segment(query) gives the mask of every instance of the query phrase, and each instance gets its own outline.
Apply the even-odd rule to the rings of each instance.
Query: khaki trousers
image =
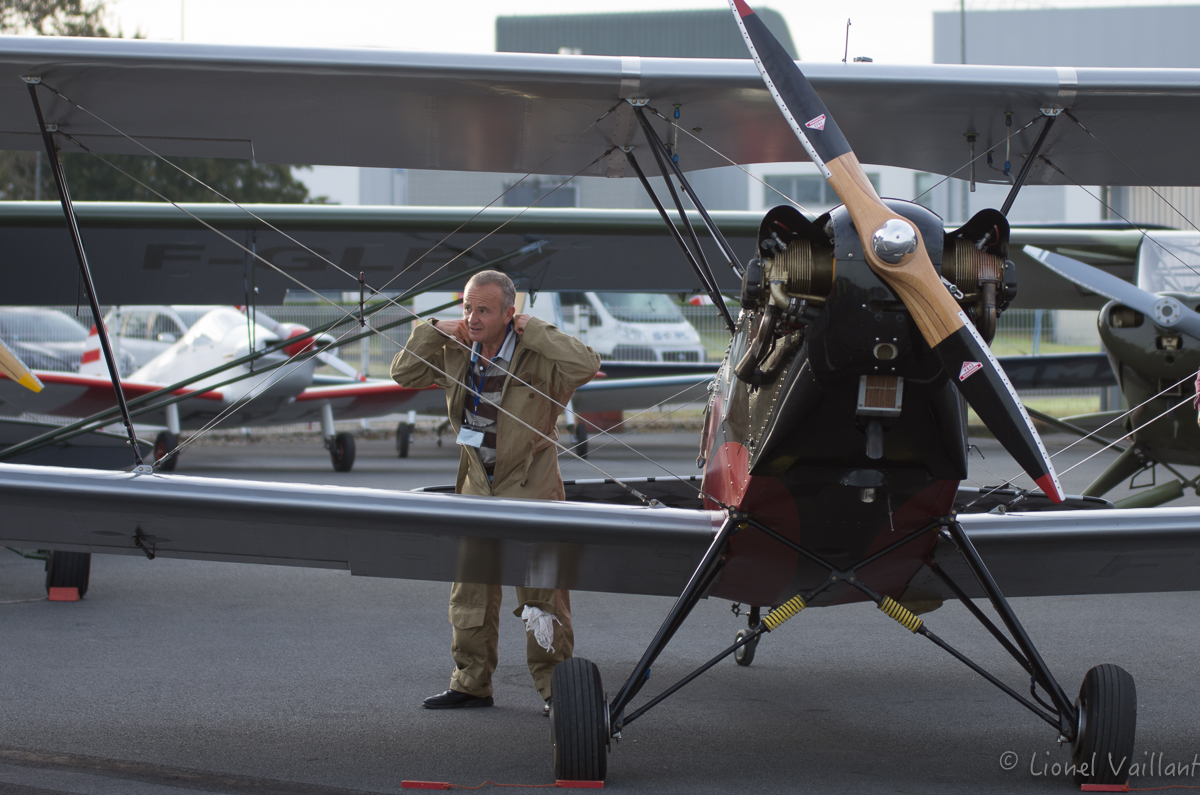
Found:
[[[449,620],[453,627],[452,654],[456,667],[451,679],[451,689],[478,697],[493,696],[492,676],[496,668],[501,594],[501,586],[455,582],[452,587],[449,609]],[[518,604],[513,614],[519,617],[524,606],[533,605],[557,617],[560,623],[554,625],[553,653],[544,650],[537,642],[531,632],[527,632],[527,663],[536,688],[544,699],[550,698],[552,671],[557,664],[572,656],[573,640],[569,591],[516,587]]]

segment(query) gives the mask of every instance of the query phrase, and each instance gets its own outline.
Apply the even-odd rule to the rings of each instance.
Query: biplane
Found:
[[[652,290],[684,277],[722,308],[721,289],[737,291],[742,308],[725,316],[731,343],[709,395],[700,476],[581,482],[562,503],[197,479],[161,474],[142,462],[127,473],[0,465],[5,544],[76,551],[347,568],[354,574],[678,595],[661,628],[609,701],[594,664],[575,657],[555,669],[551,735],[556,778],[604,780],[613,743],[651,709],[727,656],[747,665],[762,638],[807,608],[869,601],[905,629],[943,648],[1042,720],[1070,750],[1075,779],[1085,783],[1123,783],[1137,725],[1133,677],[1114,664],[1092,667],[1075,698],[1055,678],[1012,608],[1008,597],[1195,589],[1200,586],[1200,510],[1118,510],[1101,500],[1064,494],[1049,454],[986,343],[1019,285],[1005,213],[986,210],[949,233],[934,214],[914,203],[880,199],[857,163],[862,160],[955,175],[1007,141],[1025,156],[1009,197],[1027,183],[1167,184],[1200,182],[1195,159],[1170,157],[1200,115],[1200,76],[1195,71],[818,65],[799,71],[744,3],[730,5],[753,59],[745,62],[635,58],[280,50],[104,40],[0,39],[0,147],[45,149],[58,176],[69,239],[85,274],[86,250],[57,161],[57,151],[249,157],[270,161],[629,177],[663,176],[677,219],[651,190],[658,212],[691,268],[636,269],[617,253],[582,253],[546,277],[598,289]],[[784,206],[762,217],[748,257],[732,249],[691,188],[683,168],[803,159],[816,163],[844,204],[815,219]],[[699,600],[709,595],[749,605],[749,624],[730,645],[698,670],[635,707],[649,671]],[[1033,683],[1026,697],[943,639],[920,615],[958,598],[1000,642]],[[962,496],[968,403],[1031,479]],[[367,271],[308,248],[302,269],[275,268],[278,282],[359,289]],[[418,259],[380,264],[369,285],[408,288],[441,272]],[[224,279],[235,302],[241,278],[196,262],[183,278],[216,290]],[[971,599],[985,596],[1001,619],[998,627]],[[1106,158],[1095,138],[1122,155]]]

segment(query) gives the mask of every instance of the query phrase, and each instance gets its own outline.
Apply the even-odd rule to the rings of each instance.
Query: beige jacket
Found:
[[[476,448],[462,446],[456,489],[461,494],[552,500],[565,499],[555,445],[557,420],[576,388],[590,381],[600,369],[599,354],[568,334],[537,318],[530,318],[523,334],[519,337],[502,393],[497,429],[497,459],[493,481],[489,481]],[[425,388],[436,384],[446,390],[449,421],[457,437],[469,389],[465,384],[470,361],[470,351],[424,322],[419,322],[405,347],[392,362],[391,377],[406,388]],[[543,436],[530,430],[523,422],[539,430]]]

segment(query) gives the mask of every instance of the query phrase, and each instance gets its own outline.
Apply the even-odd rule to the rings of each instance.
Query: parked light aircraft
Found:
[[[155,456],[162,471],[174,471],[181,429],[198,430],[219,419],[226,427],[253,427],[318,421],[335,471],[350,471],[356,458],[353,434],[335,431],[334,421],[386,416],[400,412],[425,415],[445,414],[445,399],[440,389],[416,390],[403,388],[388,379],[369,379],[327,349],[335,340],[328,335],[304,336],[308,329],[298,324],[284,324],[253,308],[213,307],[202,313],[180,339],[159,346],[159,352],[123,379],[123,387],[130,396],[144,395],[250,354],[252,340],[257,351],[296,337],[298,342],[251,364],[222,370],[187,387],[188,398],[140,416],[143,423],[167,426],[155,437]],[[12,380],[0,380],[0,400],[10,413],[34,412],[57,417],[84,418],[115,403],[100,351],[99,338],[93,326],[82,355],[79,373],[33,371],[47,387],[35,403],[25,398]],[[614,411],[650,407],[679,392],[699,400],[711,375],[657,375],[651,378],[609,379],[583,388],[580,395],[584,411]],[[255,375],[255,368],[279,364],[302,352],[312,352],[309,359]],[[313,372],[319,363],[340,371],[344,377],[316,377]],[[398,450],[408,438],[410,421],[403,421],[397,431]],[[255,319],[254,329],[247,322],[247,314]],[[242,380],[231,385],[225,382],[240,376]],[[618,364],[613,374],[624,372]]]
[[[159,474],[0,466],[0,491],[10,518],[0,533],[12,546],[350,568],[356,574],[681,595],[629,678],[608,702],[594,665],[575,657],[555,670],[552,743],[558,778],[605,778],[610,742],[693,676],[633,709],[646,675],[699,598],[710,594],[752,606],[750,627],[700,671],[731,654],[747,660],[762,636],[807,607],[871,601],[907,629],[948,650],[1043,720],[1071,750],[1077,781],[1119,784],[1124,775],[1085,762],[1132,749],[1137,700],[1131,676],[1112,664],[1089,670],[1076,700],[1056,681],[1005,597],[1197,589],[1200,510],[1076,510],[1106,503],[1063,495],[1049,457],[983,341],[1015,287],[1006,219],[989,210],[948,235],[937,218],[919,205],[878,200],[847,141],[868,161],[952,174],[967,160],[964,132],[981,154],[1006,142],[1006,113],[1015,118],[1012,148],[1027,155],[1017,184],[1072,179],[1088,184],[1200,182],[1200,166],[1181,149],[1200,111],[1200,77],[1194,71],[834,66],[809,69],[828,106],[740,1],[735,12],[757,62],[507,55],[490,56],[263,50],[145,42],[0,39],[0,146],[37,148],[29,98],[49,109],[56,142],[102,154],[145,146],[167,154],[250,156],[258,160],[617,176],[663,175],[686,187],[673,155],[690,169],[737,163],[801,159],[806,148],[846,204],[814,222],[786,208],[768,213],[754,237],[751,258],[719,245],[734,267],[714,274],[684,221],[667,221],[696,264],[690,279],[669,266],[631,271],[618,256],[586,271],[577,263],[546,273],[554,289],[661,289],[664,281],[739,291],[742,308],[711,399],[702,452],[706,466],[701,484],[670,478],[574,484],[578,502],[555,503],[197,479]],[[994,491],[983,504],[1009,508],[1066,505],[1070,510],[973,514],[954,511],[967,460],[962,394],[1042,488]],[[917,615],[959,597],[1001,642],[1044,695],[1028,699],[952,647]],[[311,251],[293,276],[351,289],[360,268]],[[374,276],[407,288],[430,275],[403,258]],[[237,302],[242,278],[204,279],[198,265],[186,279]],[[1116,162],[1060,117],[1068,110],[1122,157]],[[681,108],[679,152],[665,151],[662,134],[674,131],[675,104]],[[988,596],[1011,640],[969,600]],[[166,274],[151,272],[149,281],[170,288]]]
[[[1137,245],[1135,285],[1066,255],[1028,246],[1025,252],[1088,292],[1107,300],[1098,315],[1099,333],[1113,372],[1131,412],[1112,411],[1067,418],[1054,424],[1082,435],[1093,434],[1127,442],[1116,459],[1082,494],[1101,498],[1123,481],[1163,467],[1173,476],[1161,485],[1145,476],[1146,490],[1122,501],[1121,507],[1153,507],[1181,497],[1186,489],[1196,490],[1200,477],[1181,474],[1176,466],[1200,466],[1200,428],[1196,424],[1195,380],[1200,364],[1200,306],[1196,294],[1200,281],[1200,234],[1159,230],[1147,233]]]

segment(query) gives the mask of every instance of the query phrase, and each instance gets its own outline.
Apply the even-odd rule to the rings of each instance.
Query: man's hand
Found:
[[[531,317],[529,314],[521,314],[515,316],[512,322],[514,329],[519,336],[523,334],[526,327]]]
[[[468,334],[468,330],[465,321],[460,319],[448,320],[438,319],[434,328],[441,333],[455,339],[470,349],[472,343]]]

